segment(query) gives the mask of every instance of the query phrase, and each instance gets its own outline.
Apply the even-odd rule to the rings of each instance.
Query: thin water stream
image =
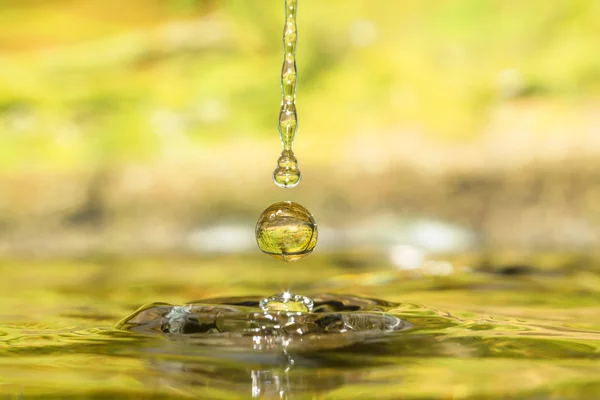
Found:
[[[302,178],[298,165],[298,161],[293,151],[293,145],[297,130],[298,124],[297,110],[295,101],[296,97],[297,74],[296,59],[297,35],[297,24],[296,20],[298,4],[297,0],[284,0],[284,13],[285,17],[283,35],[283,44],[284,56],[281,74],[282,101],[278,121],[278,128],[283,149],[277,161],[277,166],[273,173],[273,180],[276,185],[283,188],[292,188],[298,185]]]

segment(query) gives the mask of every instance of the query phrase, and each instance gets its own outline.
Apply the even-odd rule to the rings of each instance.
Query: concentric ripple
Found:
[[[411,324],[385,311],[395,308],[398,304],[353,296],[340,296],[323,294],[311,297],[314,303],[312,312],[263,311],[260,306],[262,298],[242,297],[209,299],[181,306],[164,304],[151,304],[143,307],[117,325],[119,329],[151,334],[184,335],[197,344],[256,350],[281,350],[306,351],[320,349],[341,347],[403,330],[409,329]]]

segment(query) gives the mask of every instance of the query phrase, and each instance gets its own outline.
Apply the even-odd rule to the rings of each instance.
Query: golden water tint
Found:
[[[257,243],[261,251],[274,257],[286,261],[294,261],[302,258],[311,253],[314,249],[317,243],[318,235],[318,229],[313,217],[308,210],[299,204],[289,201],[285,201],[276,203],[268,207],[261,215],[258,220],[255,231]]]
[[[297,113],[295,101],[296,94],[297,74],[296,60],[297,28],[296,18],[297,8],[297,0],[285,0],[285,18],[283,38],[284,59],[281,72],[281,79],[282,101],[279,115],[278,126],[283,149],[281,155],[278,159],[276,168],[273,173],[273,180],[276,185],[283,188],[292,188],[296,186],[300,183],[302,176],[298,166],[298,162],[292,150],[297,128]]]

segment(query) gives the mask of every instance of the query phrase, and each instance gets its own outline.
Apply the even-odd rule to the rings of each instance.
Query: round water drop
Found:
[[[277,312],[281,311],[286,312],[310,312],[313,308],[314,304],[313,300],[305,296],[293,294],[289,292],[284,292],[267,297],[262,299],[259,304],[260,307],[265,313],[270,312]]]
[[[286,261],[294,261],[304,257],[312,252],[316,246],[318,235],[317,226],[310,212],[302,206],[296,203],[289,201],[285,201],[276,203],[268,207],[261,215],[258,220],[255,231],[257,243],[261,251],[274,257]]]
[[[292,150],[284,150],[279,158],[277,162],[277,167],[273,173],[273,179],[276,185],[283,188],[292,188],[298,185],[302,178],[300,170],[298,168],[298,162]]]

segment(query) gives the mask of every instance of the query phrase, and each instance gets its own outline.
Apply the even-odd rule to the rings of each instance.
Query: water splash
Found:
[[[314,306],[313,300],[305,296],[293,294],[287,291],[282,293],[276,294],[262,299],[259,303],[260,308],[266,313],[279,312],[299,312],[303,313],[310,312]]]
[[[391,333],[409,329],[411,324],[394,315],[384,312],[396,306],[391,303],[351,296],[319,295],[310,298],[289,293],[284,293],[262,298],[218,298],[181,306],[154,304],[143,307],[120,323],[117,328],[144,333],[187,335],[194,343],[221,347],[225,346],[230,349],[268,351],[310,351],[318,349],[338,348]]]

